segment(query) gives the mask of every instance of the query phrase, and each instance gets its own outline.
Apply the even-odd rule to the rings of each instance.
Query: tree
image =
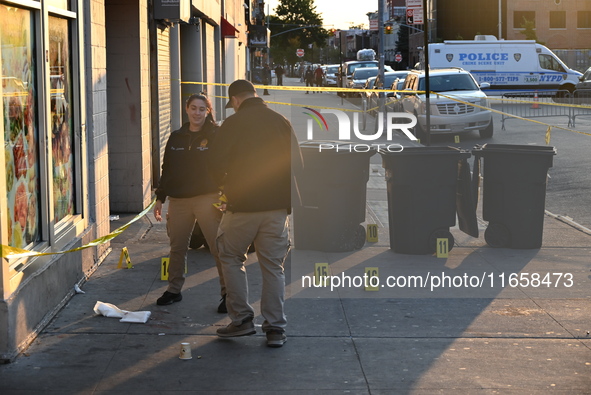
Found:
[[[519,32],[524,35],[526,35],[525,36],[527,40],[534,40],[540,44],[544,44],[544,43],[538,40],[537,35],[535,29],[535,21],[531,20],[529,20],[524,17],[524,22],[520,26],[524,29]]]
[[[275,15],[270,16],[271,44],[271,52],[273,59],[277,62],[286,61],[292,65],[296,63],[301,59],[296,56],[296,51],[299,47],[305,49],[305,60],[313,61],[312,57],[313,51],[309,50],[310,44],[317,48],[324,47],[327,39],[329,35],[328,31],[322,28],[323,20],[321,16],[316,12],[316,7],[313,0],[280,0],[279,4],[275,9]],[[316,49],[314,58],[318,58],[320,51]]]

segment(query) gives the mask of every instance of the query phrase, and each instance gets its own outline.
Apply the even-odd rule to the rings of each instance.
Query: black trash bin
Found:
[[[475,147],[472,152],[475,157],[475,173],[480,162],[479,157],[483,157],[483,189],[482,193],[483,205],[483,219],[490,222],[485,232],[485,241],[492,247],[502,247],[520,249],[533,249],[540,248],[542,243],[546,188],[548,171],[553,163],[553,157],[556,153],[555,147],[546,146],[514,145],[496,144],[487,144]]]
[[[470,157],[470,152],[451,147],[405,147],[401,152],[391,153],[380,151],[386,173],[390,238],[390,248],[398,253],[411,254],[430,254],[435,252],[438,238],[448,238],[448,250],[453,249],[454,239],[449,229],[456,224],[456,200],[458,173],[460,161]]]
[[[362,248],[365,243],[366,232],[361,223],[365,221],[366,205],[366,186],[369,179],[369,159],[377,152],[371,149],[366,152],[354,152],[354,146],[340,142],[326,142],[307,141],[300,143],[304,164],[303,174],[297,178],[302,203],[301,207],[294,207],[293,215],[295,248],[328,252],[344,252]],[[331,145],[340,149],[319,149]]]

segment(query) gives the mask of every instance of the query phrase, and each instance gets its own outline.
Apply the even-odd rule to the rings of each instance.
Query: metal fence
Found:
[[[527,92],[519,92],[503,95],[502,100],[502,129],[505,130],[505,121],[514,117],[519,117],[528,119],[532,118],[549,117],[557,117],[564,116],[568,118],[568,127],[575,127],[575,123],[576,117],[585,116],[591,116],[591,89],[586,89],[573,92],[565,91],[559,91],[555,93],[550,93],[533,91]]]
[[[574,105],[572,108],[572,126],[575,127],[575,123],[576,117],[584,116],[591,117],[591,89],[578,89],[573,92],[572,101]]]
[[[587,49],[569,50],[553,49],[552,51],[569,67],[573,69],[578,71],[583,72],[591,65],[591,50]]]

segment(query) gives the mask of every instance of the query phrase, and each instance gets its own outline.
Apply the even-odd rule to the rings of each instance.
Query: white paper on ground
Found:
[[[112,304],[98,301],[97,302],[94,307],[94,311],[96,314],[100,314],[106,317],[120,318],[120,322],[133,323],[146,323],[150,316],[152,312],[148,311],[131,312],[124,310],[120,309],[116,306]]]
[[[125,314],[123,318],[121,318],[120,322],[135,323],[146,323],[152,313],[149,311],[139,311],[137,312],[125,312]]]

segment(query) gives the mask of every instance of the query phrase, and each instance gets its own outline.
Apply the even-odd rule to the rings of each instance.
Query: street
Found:
[[[354,251],[330,252],[298,247],[298,236],[286,265],[286,309],[289,318],[288,343],[279,350],[265,347],[261,315],[254,318],[258,334],[237,339],[219,339],[215,330],[230,323],[228,317],[217,313],[219,285],[214,259],[204,247],[188,252],[188,270],[181,303],[158,307],[154,302],[167,286],[161,275],[162,260],[169,252],[166,221],[155,221],[152,211],[111,242],[113,251],[81,287],[84,293],[75,294],[20,358],[0,368],[0,393],[140,393],[144,394],[193,392],[222,394],[237,393],[317,394],[350,393],[360,394],[491,393],[589,393],[591,350],[589,335],[589,235],[546,214],[543,248],[536,249],[489,248],[482,237],[474,238],[452,228],[456,244],[447,256],[398,253],[390,247],[386,183],[380,155],[372,155],[367,187],[366,224],[378,224],[379,238]],[[271,90],[267,103],[290,117],[299,140],[308,138],[312,109],[356,110],[352,103],[327,92],[319,94]],[[568,150],[568,145],[581,146],[586,135],[555,131],[551,137],[558,150],[550,181],[569,176],[551,189],[548,197],[561,206],[547,208],[556,214],[568,214],[576,199],[560,204],[559,188],[582,180],[583,163],[573,172],[573,151],[583,160],[582,150]],[[496,123],[494,143],[544,144],[545,128],[508,120],[506,132]],[[151,311],[150,320],[144,324],[130,323],[92,313],[96,302],[111,303],[126,311]],[[256,253],[246,260],[251,303],[259,311],[263,283]],[[337,140],[339,129],[334,115],[328,115],[323,129],[315,123],[314,140]],[[468,149],[485,142],[474,133],[455,143],[453,138],[435,138],[432,145],[453,145]],[[317,268],[326,268],[328,284],[323,287],[312,281]],[[190,343],[193,360],[179,360],[179,345]],[[127,249],[134,269],[118,268],[123,248]],[[362,279],[367,274],[380,279],[379,286],[366,287]],[[132,219],[133,213],[112,222],[113,231]],[[317,216],[314,225],[323,229],[328,222]],[[327,181],[321,192],[340,185]],[[335,199],[344,203],[350,197],[343,193]],[[228,361],[239,367],[228,374]],[[415,226],[402,229],[417,234]],[[364,144],[388,142],[385,138]],[[579,127],[587,127],[583,120],[577,120]],[[583,203],[576,206],[585,213]]]

